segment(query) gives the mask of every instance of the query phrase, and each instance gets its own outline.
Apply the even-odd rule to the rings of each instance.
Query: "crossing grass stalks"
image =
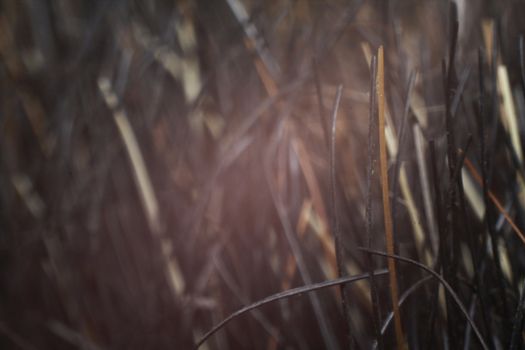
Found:
[[[525,220],[525,171],[522,152],[525,132],[524,3],[508,0],[441,1],[391,0],[264,1],[256,0],[117,0],[113,1],[3,0],[0,4],[0,308],[0,348],[45,349],[265,349],[462,349],[520,349],[524,346]]]

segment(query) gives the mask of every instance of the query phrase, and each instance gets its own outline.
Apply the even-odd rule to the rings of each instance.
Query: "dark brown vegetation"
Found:
[[[407,347],[413,349],[520,349],[524,347],[525,219],[525,170],[522,151],[525,131],[524,4],[518,1],[314,0],[257,1],[253,0],[113,0],[2,0],[0,10],[0,349],[190,349],[202,340],[201,349],[383,349]],[[239,309],[229,323],[212,328]]]

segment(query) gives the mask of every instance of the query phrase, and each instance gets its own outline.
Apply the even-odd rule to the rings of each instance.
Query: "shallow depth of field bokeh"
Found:
[[[0,349],[191,349],[208,330],[240,308],[275,293],[299,286],[387,269],[386,257],[365,253],[359,246],[385,252],[387,232],[392,232],[396,254],[416,260],[441,274],[455,294],[450,294],[439,281],[412,264],[397,262],[395,283],[399,291],[399,312],[392,320],[392,279],[386,275],[278,300],[235,318],[201,344],[201,349],[396,349],[400,337],[409,349],[440,349],[483,348],[480,336],[490,349],[523,348],[525,255],[525,170],[523,156],[525,125],[525,79],[523,49],[525,4],[517,1],[316,0],[106,0],[2,0],[0,8]],[[385,226],[382,180],[388,181],[393,232]],[[386,148],[380,148],[379,105],[384,102]],[[384,74],[378,71],[378,48],[384,48]],[[380,164],[381,151],[389,157],[385,168]],[[384,99],[376,91],[384,78]]]

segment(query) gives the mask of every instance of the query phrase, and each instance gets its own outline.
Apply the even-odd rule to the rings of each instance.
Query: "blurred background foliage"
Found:
[[[483,189],[464,168],[464,203],[445,203],[449,188],[456,185],[447,172],[447,131],[455,134],[454,149],[465,148],[469,135],[474,135],[467,157],[480,170],[484,144],[488,185],[518,227],[524,227],[524,187],[521,151],[525,111],[518,37],[524,32],[525,5],[517,1],[457,1],[458,43],[451,65],[447,58],[451,48],[449,1],[299,0],[268,1],[250,0],[106,0],[4,0],[0,1],[0,345],[3,349],[187,349],[214,324],[242,306],[284,289],[337,277],[337,263],[330,221],[334,214],[330,199],[328,132],[337,86],[343,87],[336,132],[336,199],[342,236],[344,275],[369,271],[367,258],[354,248],[368,245],[366,203],[371,205],[369,228],[372,248],[384,250],[383,217],[374,137],[369,137],[370,60],[380,45],[385,46],[385,77],[396,248],[400,255],[409,256],[453,277],[451,282],[492,348],[508,347],[515,326],[520,343],[522,322],[518,305],[524,277],[524,246],[501,210],[483,198]],[[202,346],[208,349],[296,349],[345,348],[345,324],[337,288],[270,304],[228,325]],[[435,282],[428,282],[407,299],[401,310],[407,344],[412,348],[452,348],[475,343],[462,315],[447,308]],[[353,342],[357,348],[369,349],[377,337],[368,281],[359,282],[348,288]],[[410,266],[398,265],[401,294],[425,275]],[[377,277],[378,307],[383,318],[391,311],[387,278]],[[451,129],[445,123],[447,93],[460,97]],[[448,216],[459,216],[460,228],[446,242],[437,232],[451,220]],[[379,345],[394,348],[393,326],[388,328]],[[443,59],[453,78],[444,89]],[[435,141],[436,157],[431,159],[427,141]],[[484,76],[478,71],[478,48],[482,53]],[[375,267],[386,267],[386,260],[374,257]],[[367,178],[369,160],[377,170]],[[451,258],[437,259],[442,251],[450,251]],[[478,134],[480,119],[486,126],[485,133]],[[438,178],[432,176],[431,162],[436,166]],[[486,92],[480,99],[480,81]],[[443,199],[436,198],[435,184]]]

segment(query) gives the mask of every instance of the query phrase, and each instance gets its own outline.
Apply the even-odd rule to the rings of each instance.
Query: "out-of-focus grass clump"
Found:
[[[245,349],[393,348],[456,349],[465,348],[518,349],[523,346],[525,187],[523,147],[525,128],[525,81],[523,46],[525,5],[515,1],[313,0],[275,1],[235,0],[127,1],[3,0],[0,7],[0,347],[7,349],[185,349],[193,347],[212,327],[243,306],[290,288],[376,271],[374,278],[310,292],[286,294],[229,322],[203,343],[201,349]],[[388,264],[384,256],[370,254],[358,247],[397,254],[421,263],[443,276],[449,288],[412,263]]]

